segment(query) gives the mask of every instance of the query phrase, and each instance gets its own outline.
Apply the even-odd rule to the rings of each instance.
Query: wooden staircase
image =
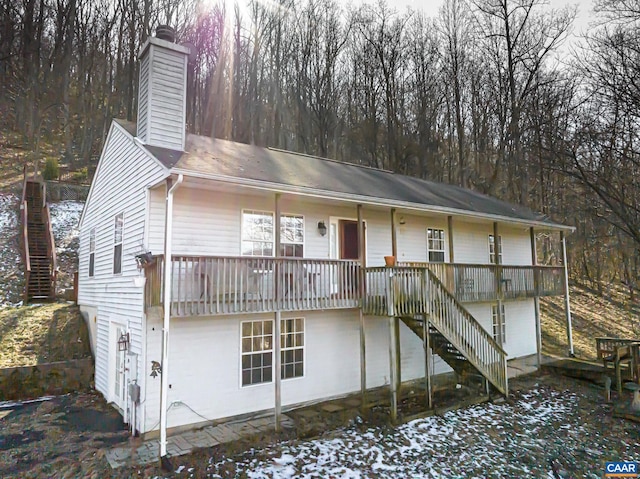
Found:
[[[425,323],[429,325],[429,342],[432,352],[440,357],[466,382],[479,380],[481,385],[484,378],[502,394],[508,395],[508,388],[506,362],[506,353],[492,337],[446,288],[433,272],[427,270],[423,283],[426,290],[426,309],[420,319],[409,316],[400,316],[400,318],[414,333],[423,339]]]
[[[388,316],[400,318],[410,329],[422,339],[428,338],[424,334],[424,325],[428,324],[428,336],[430,349],[447,363],[464,379],[485,379],[504,395],[508,395],[506,353],[494,339],[462,305],[430,269],[422,267],[405,267],[383,268],[375,267],[366,269],[366,292],[363,302],[363,309],[366,314]]]
[[[25,176],[21,206],[22,222],[22,255],[25,268],[25,287],[24,296],[25,302],[51,300],[55,299],[55,286],[57,269],[55,247],[51,225],[49,208],[46,202],[46,192],[44,183],[33,179],[29,179]]]

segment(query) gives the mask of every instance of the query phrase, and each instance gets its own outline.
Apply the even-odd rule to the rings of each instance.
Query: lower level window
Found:
[[[241,326],[242,334],[242,385],[244,386],[269,382],[273,381],[272,380],[273,363],[272,362],[273,324],[271,320],[258,320],[242,322]]]
[[[304,373],[304,318],[296,318],[294,319],[287,319],[281,320],[281,375],[282,379],[302,377]]]
[[[504,344],[506,341],[506,331],[505,314],[504,305],[505,304],[501,303],[499,308],[497,304],[492,305],[492,314],[493,334],[493,338],[500,344]]]

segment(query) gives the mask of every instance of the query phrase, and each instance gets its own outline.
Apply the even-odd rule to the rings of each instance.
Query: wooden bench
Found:
[[[640,378],[640,340],[632,339],[598,337],[596,340],[597,358],[603,361],[604,368],[613,367],[616,375],[616,385],[619,394],[622,394],[622,370],[628,371],[628,378],[635,382],[639,382]]]

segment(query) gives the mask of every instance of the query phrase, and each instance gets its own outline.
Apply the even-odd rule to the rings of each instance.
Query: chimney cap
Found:
[[[175,44],[176,34],[176,30],[172,27],[168,25],[158,25],[156,28],[156,38],[168,41]]]

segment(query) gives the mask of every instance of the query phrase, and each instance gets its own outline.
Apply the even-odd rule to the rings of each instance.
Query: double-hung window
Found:
[[[300,258],[304,256],[303,247],[304,249],[304,220],[303,216],[297,215],[281,215],[280,223],[281,235],[280,255],[286,257],[298,257]]]
[[[114,235],[113,265],[113,274],[120,274],[122,271],[123,243],[124,215],[125,214],[121,212],[115,216]]]
[[[429,262],[441,263],[445,261],[445,241],[444,230],[441,229],[427,228],[427,258]]]
[[[274,256],[275,250],[274,214],[269,212],[250,210],[244,210],[242,214],[242,255],[249,256]],[[281,215],[280,222],[280,250],[278,254],[285,257],[304,257],[304,219],[301,215]]]
[[[246,386],[271,382],[273,378],[273,320],[253,320],[241,322],[241,380],[242,386]],[[282,319],[280,323],[281,329],[280,333],[281,347],[281,379],[287,379],[300,377],[304,376],[304,345],[305,339],[304,318],[292,318],[290,319]]]
[[[493,337],[498,343],[502,345],[506,342],[506,328],[505,315],[504,304],[500,302],[500,307],[496,304],[492,305],[492,317]]]
[[[93,278],[95,269],[95,237],[96,233],[95,228],[91,228],[89,236],[89,259],[88,276]]]
[[[494,264],[496,263],[495,258],[495,239],[493,234],[489,234],[489,263]],[[497,248],[498,254],[498,264],[503,264],[502,257],[502,237],[498,236]]]
[[[242,386],[271,382],[273,369],[273,330],[273,324],[272,320],[256,320],[242,322],[241,327],[241,336],[242,357],[241,361],[242,375]]]
[[[295,318],[293,319],[285,319],[281,320],[281,375],[282,379],[294,378],[303,376],[304,372],[304,318]]]
[[[244,210],[242,214],[242,255],[251,256],[274,256],[274,230],[273,226],[274,222],[273,213],[269,212],[249,210]]]

